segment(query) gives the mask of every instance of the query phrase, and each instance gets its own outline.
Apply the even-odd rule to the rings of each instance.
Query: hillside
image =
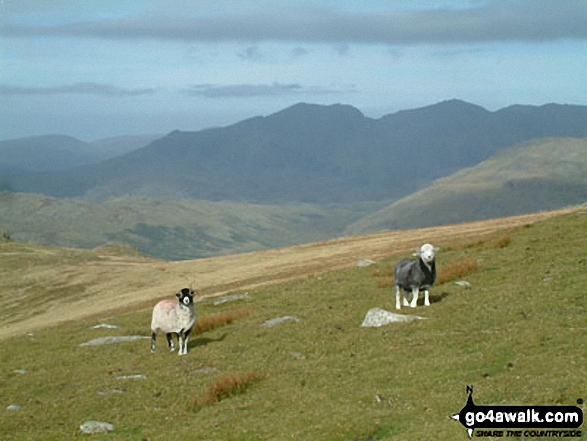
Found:
[[[587,107],[562,105],[514,106],[493,112],[463,101],[451,100],[423,108],[395,113],[376,120],[365,117],[359,110],[347,105],[326,106],[299,104],[265,117],[255,117],[230,126],[194,132],[173,132],[134,152],[97,164],[74,168],[61,173],[6,174],[5,183],[15,192],[33,192],[62,197],[82,197],[96,202],[120,196],[143,196],[172,199],[229,200],[263,203],[280,203],[296,202],[326,204],[365,201],[396,200],[428,185],[434,180],[488,158],[501,148],[537,137],[587,137]]]
[[[587,299],[578,288],[587,284],[586,259],[576,259],[587,247],[587,215],[584,208],[446,227],[366,236],[276,251],[190,262],[170,263],[135,257],[39,247],[0,241],[0,387],[0,425],[5,441],[28,440],[106,439],[127,440],[143,439],[272,440],[296,439],[344,441],[467,439],[464,427],[447,417],[466,405],[465,385],[473,385],[477,405],[574,406],[587,410],[583,400],[587,373],[585,314]],[[439,281],[431,288],[431,306],[399,311],[426,319],[369,329],[360,326],[367,311],[372,307],[393,308],[388,283],[393,262],[407,255],[424,240],[441,246],[438,257]],[[165,339],[160,334],[155,355],[149,352],[149,326],[152,303],[191,283],[199,284],[205,295],[228,291],[249,296],[241,300],[216,305],[205,296],[196,304],[200,326],[190,337],[188,354],[180,357],[165,350]],[[83,435],[79,427],[89,419],[112,423],[111,433]],[[88,347],[88,341],[134,335],[135,341]],[[262,326],[270,319],[286,316],[298,319],[272,327]],[[377,259],[375,267],[355,268],[358,257]],[[476,268],[464,276],[457,270],[473,262]],[[472,285],[468,290],[453,283],[463,277]]]
[[[20,172],[24,170],[33,171],[54,171],[63,170],[82,165],[100,162],[107,159],[127,153],[145,146],[160,137],[156,135],[150,136],[128,136],[109,138],[89,143],[69,136],[59,135],[40,136],[0,141],[0,171],[16,170]],[[0,176],[0,190],[9,188],[9,182],[3,182]]]
[[[393,253],[408,252],[419,247],[423,241],[442,246],[458,241],[487,235],[540,221],[579,210],[568,209],[468,223],[415,230],[392,231],[337,239],[284,248],[178,262],[167,262],[133,254],[128,255],[127,250],[107,247],[91,250],[83,250],[24,244],[0,239],[0,338],[69,321],[129,308],[139,307],[160,297],[166,292],[175,290],[178,284],[197,286],[205,296],[237,289],[246,289],[259,285],[308,276],[336,269],[352,267],[361,259],[378,259]],[[44,302],[34,302],[34,298],[42,298]],[[21,308],[21,304],[29,304],[28,308]]]
[[[345,227],[369,213],[381,208],[381,204],[360,203],[335,206],[320,206],[307,204],[267,205],[233,202],[218,202],[191,200],[156,200],[142,197],[113,199],[100,203],[91,203],[81,200],[49,197],[42,195],[18,193],[0,192],[0,233],[5,232],[18,241],[77,248],[92,248],[112,242],[127,244],[146,254],[162,259],[181,260],[260,250],[323,240],[341,235]]]
[[[392,228],[415,228],[525,213],[587,202],[587,138],[550,138],[526,142],[504,150],[475,166],[462,169],[450,176],[439,179],[430,186],[396,202],[378,212],[368,216],[352,225],[346,230],[346,234],[357,234]]]

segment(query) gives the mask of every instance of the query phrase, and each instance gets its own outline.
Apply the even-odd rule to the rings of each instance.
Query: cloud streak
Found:
[[[120,40],[179,40],[189,42],[223,42],[234,41],[254,43],[264,41],[345,44],[394,44],[401,45],[523,41],[527,42],[569,39],[587,40],[587,2],[580,0],[555,1],[551,0],[494,0],[486,3],[471,3],[471,7],[458,9],[401,10],[397,9],[367,13],[337,11],[320,8],[289,8],[286,13],[276,8],[250,13],[234,11],[226,15],[188,16],[138,17],[119,20],[106,20],[56,26],[28,26],[13,24],[0,27],[0,37],[64,37],[97,38]]]
[[[113,85],[87,82],[83,82],[66,85],[42,87],[26,87],[6,85],[0,85],[0,95],[57,95],[68,94],[91,95],[110,97],[123,97],[145,95],[149,95],[154,93],[158,90],[152,88],[132,89],[121,88]]]
[[[318,86],[306,87],[296,83],[286,84],[276,83],[270,84],[244,84],[222,85],[204,84],[194,85],[184,91],[184,93],[190,96],[199,96],[207,98],[240,98],[263,97],[269,97],[299,95],[305,93],[310,93],[314,95],[327,94],[335,94],[353,92],[354,90],[347,91],[343,90],[323,88]]]

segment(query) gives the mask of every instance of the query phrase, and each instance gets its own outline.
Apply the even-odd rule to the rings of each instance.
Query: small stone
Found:
[[[28,372],[27,369],[26,369],[20,368],[22,369],[17,369],[12,372],[15,373],[23,375],[27,373]]]
[[[193,373],[200,374],[213,374],[218,372],[218,369],[213,367],[205,367],[198,368],[194,370],[193,369]]]
[[[12,403],[14,404],[10,404],[6,409],[7,410],[12,410],[17,411],[15,410],[19,410],[23,407],[21,405],[17,403]]]
[[[247,292],[248,293],[240,294],[230,295],[222,297],[219,299],[213,302],[213,305],[216,306],[229,302],[237,301],[239,300],[243,300],[249,298],[249,293]]]
[[[99,329],[103,328],[108,329],[119,329],[119,326],[105,323],[101,323],[103,324],[99,324],[92,327],[92,329]]]
[[[80,431],[85,434],[95,434],[114,431],[114,426],[109,423],[92,420],[84,422],[80,427]]]
[[[368,259],[363,259],[358,262],[357,266],[360,268],[367,267],[376,264],[376,262],[372,260]]]
[[[146,379],[147,377],[146,375],[142,374],[134,374],[132,375],[127,375],[119,376],[118,375],[117,380],[121,380],[140,379]]]
[[[455,282],[456,285],[466,288],[471,288],[471,284],[467,281],[462,280],[460,281]]]
[[[268,320],[261,325],[261,327],[265,327],[266,328],[275,326],[283,323],[290,322],[298,322],[301,320],[297,317],[293,316],[285,316],[281,317]]]
[[[130,336],[114,336],[98,338],[84,343],[80,344],[80,346],[94,346],[99,345],[112,344],[122,342],[130,342],[142,339],[147,339],[151,337],[136,335]]]

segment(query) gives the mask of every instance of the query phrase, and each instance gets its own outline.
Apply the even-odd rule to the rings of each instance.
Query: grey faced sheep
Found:
[[[403,259],[396,264],[394,270],[394,285],[396,297],[396,309],[401,309],[400,298],[400,289],[404,290],[403,297],[403,306],[416,307],[420,289],[424,289],[425,296],[424,301],[425,307],[430,305],[428,288],[433,284],[436,278],[435,257],[435,253],[438,249],[429,244],[424,244],[416,254],[418,259]],[[411,303],[408,303],[407,296],[408,292],[412,292],[413,297]]]
[[[159,329],[166,334],[167,339],[170,351],[175,349],[172,338],[172,333],[178,334],[179,351],[179,355],[187,354],[188,337],[193,327],[196,320],[196,314],[194,309],[193,296],[194,292],[190,289],[184,288],[176,294],[178,301],[170,299],[161,301],[154,306],[152,317],[151,330],[152,334],[151,345],[151,352],[155,352],[156,333]]]

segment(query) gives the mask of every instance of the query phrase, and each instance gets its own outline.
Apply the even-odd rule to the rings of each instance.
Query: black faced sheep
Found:
[[[403,302],[404,306],[416,307],[418,298],[419,291],[423,288],[425,294],[424,303],[426,307],[430,305],[428,288],[433,284],[436,278],[435,253],[438,249],[429,244],[424,244],[416,254],[419,259],[404,259],[400,261],[395,265],[394,274],[394,283],[396,298],[396,309],[401,309],[400,296],[400,289],[403,289]],[[411,303],[408,303],[407,296],[408,292],[412,292],[413,295]]]
[[[196,318],[196,314],[194,308],[193,296],[194,292],[191,289],[185,288],[176,294],[178,301],[169,299],[160,301],[153,309],[151,328],[152,335],[151,346],[151,352],[155,352],[156,333],[159,329],[166,334],[169,347],[171,351],[175,350],[172,338],[172,333],[178,334],[179,351],[179,355],[187,354],[187,349],[188,337],[194,325]]]

